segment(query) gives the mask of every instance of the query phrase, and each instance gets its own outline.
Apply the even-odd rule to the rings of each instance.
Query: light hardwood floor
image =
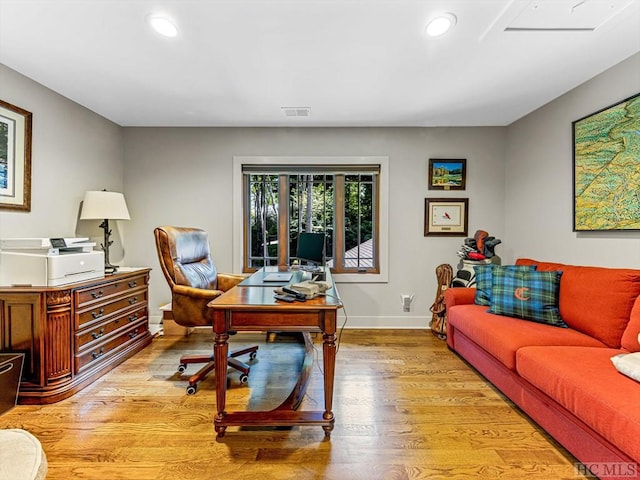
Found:
[[[0,417],[0,428],[25,428],[41,439],[49,464],[48,480],[95,479],[105,480],[236,479],[277,480],[333,479],[338,480],[499,479],[554,480],[583,478],[574,467],[575,459],[550,438],[427,330],[346,330],[342,333],[337,358],[334,404],[335,428],[329,441],[320,427],[270,428],[254,429],[229,427],[223,441],[217,441],[212,424],[215,407],[214,377],[207,378],[194,396],[185,396],[186,377],[176,373],[178,357],[185,352],[200,353],[211,350],[211,332],[198,330],[188,337],[157,337],[152,345],[73,397],[49,406],[18,406]],[[302,348],[291,337],[281,336],[273,343],[265,343],[263,334],[238,334],[232,338],[232,347],[257,342],[261,346],[247,386],[238,385],[237,374],[230,370],[232,384],[228,393],[227,410],[274,407],[285,397],[296,379],[291,367],[302,359]],[[316,363],[303,408],[322,409],[321,361]]]

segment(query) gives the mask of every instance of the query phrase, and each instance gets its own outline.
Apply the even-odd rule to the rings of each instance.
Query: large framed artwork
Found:
[[[619,231],[640,230],[640,93],[573,122],[573,139],[574,219],[573,232],[597,231]]]
[[[468,198],[425,198],[424,236],[438,235],[443,236],[461,236],[466,237],[468,229]]]
[[[32,113],[0,100],[0,209],[30,211],[31,205],[31,141]]]
[[[428,174],[428,190],[464,190],[466,183],[466,159],[429,159]]]

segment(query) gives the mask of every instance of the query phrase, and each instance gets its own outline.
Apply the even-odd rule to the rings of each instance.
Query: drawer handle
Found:
[[[99,338],[104,335],[104,328],[101,328],[99,332],[94,332],[90,335],[95,339]]]
[[[129,337],[132,339],[136,337],[136,335],[137,337],[139,333],[136,329],[135,331],[129,333]]]
[[[104,308],[102,308],[97,312],[91,312],[92,317],[95,319],[99,318],[99,317],[103,316],[104,312]]]
[[[138,298],[136,295],[135,297],[129,298],[128,301],[130,304],[131,305],[132,305],[138,302]]]
[[[91,355],[94,358],[92,359],[96,359],[104,355],[104,347],[97,352],[92,352]]]
[[[102,289],[97,292],[92,292],[92,294],[91,294],[94,299],[100,298],[100,297],[104,296],[104,291]]]
[[[0,375],[4,374],[4,373],[8,372],[13,369],[14,365],[13,363],[7,363],[1,366],[0,367]]]
[[[136,314],[130,315],[129,314],[128,320],[131,322],[133,322],[137,320],[138,318],[137,312]]]
[[[128,286],[131,288],[135,288],[137,285],[137,280],[132,281],[128,282]]]

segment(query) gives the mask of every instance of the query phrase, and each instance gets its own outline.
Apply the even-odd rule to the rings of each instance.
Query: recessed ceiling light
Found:
[[[434,37],[440,36],[444,34],[452,28],[456,24],[457,20],[456,15],[449,13],[444,13],[435,17],[427,24],[426,31],[427,35]]]
[[[178,30],[174,23],[166,17],[158,15],[152,15],[147,18],[148,23],[154,28],[155,31],[164,36],[169,37],[173,37],[177,36]]]

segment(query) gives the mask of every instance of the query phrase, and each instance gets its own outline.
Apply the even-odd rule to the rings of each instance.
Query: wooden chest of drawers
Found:
[[[148,291],[149,269],[138,269],[105,276],[104,278],[58,287],[0,287],[0,352],[18,352],[26,354],[18,401],[24,404],[52,403],[72,395],[148,345],[152,341],[148,326]]]

